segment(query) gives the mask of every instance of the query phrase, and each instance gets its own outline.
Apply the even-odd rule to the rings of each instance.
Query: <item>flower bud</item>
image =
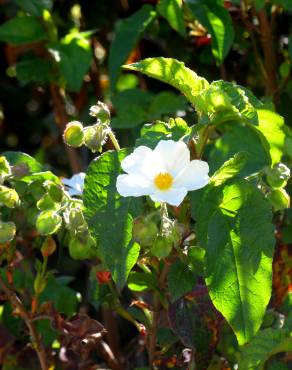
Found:
[[[108,128],[103,125],[99,123],[93,126],[89,126],[84,129],[84,137],[85,145],[93,152],[100,152],[102,151],[102,147],[105,143],[107,138],[108,132]]]
[[[37,295],[41,294],[45,288],[47,283],[46,279],[40,274],[37,274],[37,275],[34,281],[34,290]]]
[[[158,233],[158,228],[155,222],[154,221],[145,219],[141,217],[139,217],[134,221],[133,228],[133,239],[137,241],[142,246],[150,246]]]
[[[14,237],[16,232],[16,227],[14,223],[12,222],[4,222],[0,221],[0,243],[5,243],[10,241],[13,240]]]
[[[94,117],[95,117],[103,123],[108,123],[110,119],[110,111],[107,105],[102,102],[98,101],[96,105],[91,106],[90,109],[89,114]]]
[[[19,197],[16,191],[15,190],[2,185],[0,185],[0,205],[3,204],[9,208],[13,208],[17,205],[19,201]]]
[[[42,245],[41,250],[41,254],[42,252],[43,257],[47,257],[51,255],[55,252],[56,248],[56,244],[55,240],[51,237],[47,237],[49,238],[46,238]]]
[[[269,193],[267,197],[272,205],[275,211],[285,210],[285,209],[289,208],[290,204],[290,198],[286,191],[283,189],[275,189],[270,193]]]
[[[158,258],[164,258],[168,256],[172,250],[173,244],[172,240],[170,240],[167,237],[159,235],[160,236],[157,236],[154,242],[151,247],[151,251],[152,255],[157,257]]]
[[[84,137],[83,126],[80,122],[76,121],[73,121],[68,123],[64,131],[63,137],[66,144],[72,147],[80,147],[84,142]]]
[[[75,208],[68,210],[64,213],[64,217],[66,224],[67,227],[70,232],[75,235],[79,233],[81,233],[88,232],[88,228],[82,211],[80,208]]]
[[[0,159],[0,183],[3,183],[3,180],[8,176],[11,174],[11,169],[9,164],[7,160],[4,156],[1,156]]]
[[[72,258],[78,260],[93,258],[97,256],[96,249],[96,244],[94,239],[89,235],[86,236],[88,237],[83,240],[84,239],[77,237],[71,238],[69,244],[69,253]]]
[[[51,210],[47,210],[42,212],[38,215],[36,222],[36,227],[40,234],[45,235],[49,235],[55,233],[60,227],[62,223],[62,219],[60,215],[59,215],[55,212]]]
[[[270,186],[274,188],[280,188],[286,186],[287,181],[290,177],[290,170],[286,165],[282,163],[277,163],[272,169],[268,168],[266,172],[267,174],[267,181]]]

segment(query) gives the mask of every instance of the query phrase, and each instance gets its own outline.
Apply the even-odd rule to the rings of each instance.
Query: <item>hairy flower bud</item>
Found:
[[[1,156],[0,159],[0,183],[3,183],[4,179],[11,174],[11,169],[9,164],[7,160],[4,156]]]
[[[275,165],[274,164],[273,168],[269,168],[266,170],[267,176],[267,181],[270,186],[274,188],[281,188],[287,185],[287,181],[290,177],[290,170],[286,165],[282,163],[279,163]]]
[[[66,144],[72,147],[80,147],[84,142],[84,138],[83,125],[78,121],[73,121],[68,123],[64,131],[63,137]]]
[[[13,208],[17,205],[19,201],[19,197],[16,191],[15,190],[2,185],[0,185],[0,205],[2,204],[8,207],[9,208]]]
[[[110,111],[107,105],[102,102],[99,101],[96,103],[97,104],[92,106],[91,105],[89,114],[94,117],[95,117],[103,123],[109,123],[110,117]]]
[[[105,126],[100,123],[98,123],[95,125],[86,127],[84,130],[84,137],[85,145],[93,152],[100,152],[102,151],[102,147],[105,143],[108,135],[109,129]]]

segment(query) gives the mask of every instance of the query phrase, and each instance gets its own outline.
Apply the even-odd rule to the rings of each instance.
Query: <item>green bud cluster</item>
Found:
[[[76,205],[68,208],[64,214],[64,218],[67,228],[69,232],[69,244],[68,244],[70,256],[74,259],[83,259],[95,257],[97,256],[97,250],[95,241],[92,237],[89,232],[88,226],[84,218],[81,205]]]
[[[84,145],[89,148],[93,152],[102,152],[102,147],[106,141],[110,130],[109,126],[110,120],[110,111],[106,104],[98,102],[90,108],[90,115],[96,118],[96,122],[94,125],[83,127],[82,123],[78,121],[73,121],[68,123],[66,127],[63,135],[64,141],[67,145],[76,148]]]
[[[285,164],[281,163],[277,163],[271,168],[267,168],[265,172],[266,174],[266,181],[268,185],[268,190],[266,195],[268,200],[269,200],[275,211],[280,211],[289,208],[290,204],[290,197],[284,188],[287,184],[287,182],[290,177],[290,170]]]

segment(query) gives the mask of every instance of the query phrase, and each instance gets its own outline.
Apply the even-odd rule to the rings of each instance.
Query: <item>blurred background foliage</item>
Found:
[[[0,87],[0,153],[8,150],[25,152],[59,176],[68,176],[86,169],[94,155],[85,148],[73,149],[64,147],[62,133],[67,122],[79,118],[86,126],[93,123],[88,113],[89,107],[99,100],[105,101],[111,108],[112,124],[122,146],[133,146],[143,124],[174,116],[184,117],[187,122],[194,124],[194,113],[187,100],[173,89],[141,75],[122,70],[120,66],[149,57],[161,56],[179,59],[209,81],[224,79],[247,87],[270,108],[274,109],[284,117],[287,125],[292,128],[292,83],[291,74],[292,52],[292,0],[235,0],[231,1],[213,0],[78,0],[0,0]],[[81,309],[102,320],[109,332],[109,341],[118,353],[120,345],[115,342],[116,322],[108,311],[99,312],[100,303],[110,298],[110,288],[102,283],[109,278],[93,268],[90,272],[87,264],[69,258],[68,251],[61,250],[50,262],[58,277],[48,276],[47,288],[39,297],[40,302],[53,301],[57,310],[69,318],[76,311],[82,297]],[[278,236],[281,243],[276,253],[273,304],[262,327],[276,326],[282,316],[273,310],[280,308],[286,314],[291,306],[287,293],[291,287],[291,258],[286,244],[292,242],[292,214],[288,209],[286,225]],[[6,302],[2,307],[2,338],[8,343],[15,343],[0,361],[6,370],[21,370],[20,364],[31,369],[38,368],[31,348],[24,350],[21,343],[16,340],[23,330],[20,319],[13,316],[11,306]],[[230,328],[225,326],[209,369],[230,369],[238,359],[238,347]],[[131,352],[131,340],[138,333],[135,328],[120,320],[120,341],[132,362],[130,369],[146,364],[142,349],[140,356]],[[28,262],[21,262],[21,269],[15,269],[13,279],[16,288],[30,296],[34,279]],[[45,338],[45,344],[55,344],[56,334],[47,321],[43,319],[37,327]],[[157,337],[161,347],[167,352],[168,346],[177,340],[168,328],[163,328]],[[155,365],[160,369],[184,367],[174,355],[168,355]],[[196,307],[184,307],[184,317],[203,317],[204,309],[209,309],[210,301]],[[213,336],[217,337],[216,321],[210,308],[210,317],[205,319]],[[274,359],[267,365],[269,370],[288,369],[285,363]],[[223,153],[224,143],[221,139],[219,154],[213,151],[213,161],[221,160],[218,155]],[[73,356],[65,369],[77,369]],[[130,282],[134,291],[143,284],[134,280]],[[138,311],[134,305],[131,309],[133,315],[139,318]],[[130,297],[127,291],[122,299],[129,304]],[[27,234],[28,240],[35,238],[32,232]],[[107,142],[104,151],[111,148],[111,142]],[[173,308],[173,323],[177,319]],[[202,348],[202,356],[209,357]],[[89,325],[85,320],[82,325]]]

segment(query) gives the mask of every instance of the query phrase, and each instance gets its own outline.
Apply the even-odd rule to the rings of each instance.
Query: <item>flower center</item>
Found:
[[[155,186],[160,190],[164,191],[169,189],[172,185],[173,181],[173,177],[168,173],[159,173],[159,174],[155,176],[154,181]]]

